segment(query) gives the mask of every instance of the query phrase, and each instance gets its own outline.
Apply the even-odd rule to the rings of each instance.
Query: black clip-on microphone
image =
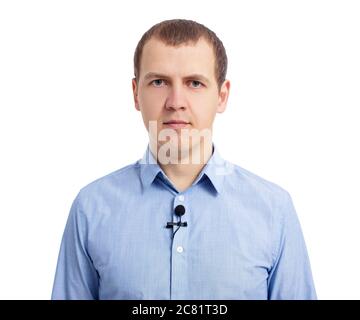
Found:
[[[181,218],[185,213],[185,207],[182,205],[177,205],[174,210],[176,215],[180,217],[180,221],[178,222],[167,222],[167,224],[166,228],[171,228],[174,226],[178,226],[178,227],[174,233],[173,236],[178,231],[180,227],[187,227],[187,222],[181,222]]]

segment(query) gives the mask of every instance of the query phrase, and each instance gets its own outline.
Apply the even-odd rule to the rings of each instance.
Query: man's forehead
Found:
[[[148,78],[154,74],[160,74],[169,76],[177,74],[184,77],[192,75],[201,75],[204,77],[210,78],[214,72],[215,60],[212,48],[205,40],[200,40],[195,44],[183,44],[179,46],[169,46],[157,39],[150,39],[144,46],[143,54],[141,63],[142,75]]]
[[[172,51],[173,52],[178,52],[183,51],[192,52],[201,51],[202,53],[207,52],[209,56],[213,56],[213,49],[211,45],[202,37],[196,42],[191,41],[174,46],[173,45],[169,45],[165,43],[159,39],[153,37],[148,40],[145,44],[143,50],[143,54],[148,54],[164,52],[164,51],[168,52]]]

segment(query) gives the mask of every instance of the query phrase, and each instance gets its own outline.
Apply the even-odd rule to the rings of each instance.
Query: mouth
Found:
[[[190,125],[190,123],[185,121],[179,120],[169,120],[171,121],[164,122],[162,123],[166,126],[175,129],[179,129],[184,128],[189,125]]]

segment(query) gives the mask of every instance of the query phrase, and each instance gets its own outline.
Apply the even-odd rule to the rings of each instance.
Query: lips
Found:
[[[164,121],[164,125],[173,129],[179,129],[187,127],[189,124],[190,123],[182,120],[170,120],[165,122]]]
[[[163,123],[166,124],[187,124],[190,123],[182,120],[171,120]]]

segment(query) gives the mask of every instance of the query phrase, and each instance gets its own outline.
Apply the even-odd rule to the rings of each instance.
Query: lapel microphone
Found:
[[[181,218],[185,213],[185,207],[182,205],[177,205],[174,210],[175,214],[180,217],[180,221],[178,222],[167,222],[167,224],[166,228],[173,228],[171,227],[176,226],[180,227],[175,231],[176,234],[176,232],[181,226],[185,227],[187,226],[187,222],[181,222]]]

